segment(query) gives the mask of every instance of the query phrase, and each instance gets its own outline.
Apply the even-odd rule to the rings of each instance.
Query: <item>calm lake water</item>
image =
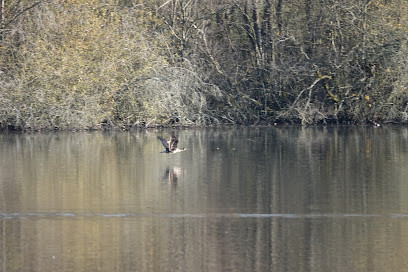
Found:
[[[116,133],[90,133],[0,134],[0,271],[270,271],[408,271],[408,129],[404,127],[357,128],[343,127],[326,128],[276,127],[270,128],[249,128],[177,130],[176,134],[180,140],[179,146],[189,148],[184,153],[164,154],[158,135],[168,137],[172,130],[157,130]]]

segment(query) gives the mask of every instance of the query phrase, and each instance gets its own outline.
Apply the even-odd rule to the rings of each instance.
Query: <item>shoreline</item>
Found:
[[[60,128],[56,127],[52,128],[17,128],[9,127],[0,129],[0,133],[25,133],[58,132],[117,132],[121,131],[126,132],[140,130],[167,129],[187,130],[192,129],[221,128],[236,128],[243,127],[262,128],[275,127],[279,128],[290,127],[322,127],[320,128],[329,127],[372,127],[377,128],[393,126],[394,127],[402,127],[407,126],[407,123],[387,122],[380,123],[374,122],[354,122],[332,123],[325,123],[303,124],[299,122],[285,122],[263,123],[259,122],[254,124],[224,124],[200,125],[186,125],[180,124],[164,125],[134,126],[125,127],[117,126],[114,127],[110,126],[98,126],[91,128]]]

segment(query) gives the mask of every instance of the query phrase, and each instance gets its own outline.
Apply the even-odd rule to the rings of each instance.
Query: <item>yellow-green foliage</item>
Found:
[[[202,125],[216,122],[239,123],[265,123],[279,121],[301,122],[306,124],[332,122],[408,122],[408,51],[406,41],[408,37],[408,0],[332,1],[307,0],[269,1],[234,1],[191,0],[187,1],[147,0],[9,0],[0,19],[0,129],[9,126],[22,129],[63,128],[99,128],[105,124],[118,127],[130,127],[136,125],[167,125],[175,122],[186,125]]]
[[[9,124],[19,127],[36,129],[57,127],[62,128],[98,128],[101,123],[114,118],[118,109],[115,103],[115,94],[125,86],[135,77],[147,76],[156,67],[166,66],[165,61],[159,54],[161,39],[154,32],[154,25],[160,23],[150,13],[133,8],[121,8],[110,1],[84,0],[73,0],[63,1],[55,0],[46,2],[22,17],[20,23],[15,25],[16,31],[9,39],[21,39],[20,44],[9,42],[11,55],[14,66],[7,83],[1,86],[0,103],[3,109],[0,113],[0,122],[2,126]]]

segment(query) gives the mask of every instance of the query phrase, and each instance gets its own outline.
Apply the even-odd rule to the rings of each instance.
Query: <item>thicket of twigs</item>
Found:
[[[223,1],[201,0],[118,0],[114,1],[100,0],[11,0],[1,1],[0,22],[0,128],[5,129],[87,129],[177,125],[200,126],[218,124],[268,124],[274,122],[285,122],[306,124],[327,123],[362,123],[385,122],[406,123],[408,119],[408,0],[354,0],[348,1],[318,0],[229,0]]]

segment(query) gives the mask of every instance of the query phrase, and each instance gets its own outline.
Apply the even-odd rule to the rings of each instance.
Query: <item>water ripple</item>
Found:
[[[64,218],[96,218],[100,217],[105,218],[131,218],[135,217],[144,218],[199,218],[274,218],[297,219],[324,218],[367,218],[372,217],[395,218],[408,218],[408,214],[346,214],[336,213],[332,214],[328,213],[302,214],[284,214],[276,213],[272,214],[252,213],[167,213],[163,214],[155,213],[74,213],[70,212],[52,213],[43,212],[15,213],[0,213],[0,219],[19,219]]]

